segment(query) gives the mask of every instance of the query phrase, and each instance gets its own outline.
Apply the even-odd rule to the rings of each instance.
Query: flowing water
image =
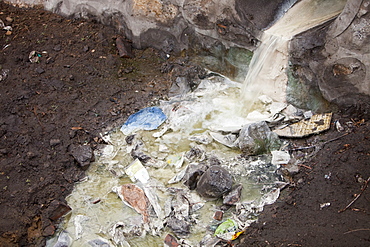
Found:
[[[348,0],[309,0],[307,1],[302,1],[295,5],[279,20],[270,28],[263,33],[261,40],[261,44],[255,51],[250,64],[249,70],[243,85],[242,90],[241,97],[249,111],[259,95],[263,94],[269,96],[275,101],[286,102],[286,95],[287,79],[286,70],[288,63],[288,49],[289,41],[296,35],[310,29],[336,17],[343,9]]]
[[[214,133],[222,134],[227,133],[232,134],[246,124],[268,119],[286,107],[285,98],[288,41],[296,34],[320,24],[336,16],[344,8],[345,0],[307,0],[297,4],[282,18],[263,35],[261,45],[255,52],[244,85],[234,82],[222,77],[204,79],[195,92],[164,102],[160,106],[169,119],[156,131],[137,131],[133,144],[127,144],[126,140],[127,136],[117,129],[104,137],[108,145],[103,145],[96,153],[96,162],[91,164],[85,180],[77,184],[67,200],[73,210],[66,217],[61,227],[60,239],[64,239],[71,246],[163,246],[164,237],[169,233],[173,234],[169,228],[164,225],[165,220],[172,210],[183,213],[185,208],[187,220],[193,222],[190,234],[182,238],[183,246],[199,246],[199,242],[205,237],[211,238],[219,222],[213,219],[214,212],[223,204],[221,200],[207,201],[183,185],[180,176],[187,166],[216,160],[232,174],[234,184],[242,184],[243,188],[240,203],[225,212],[224,219],[231,218],[239,224],[239,230],[243,229],[255,220],[265,204],[273,203],[279,195],[279,186],[283,183],[281,176],[277,174],[278,165],[272,165],[270,155],[245,158],[240,157],[240,150],[217,142]],[[149,223],[143,223],[142,216],[126,204],[113,192],[115,187],[134,182],[126,174],[126,169],[133,161],[131,153],[135,147],[140,147],[140,151],[151,157],[150,162],[144,165],[150,179],[146,184],[137,183],[145,192],[155,211],[149,216]],[[189,203],[180,203],[178,194],[183,195]],[[58,236],[48,242],[48,246],[55,246]]]

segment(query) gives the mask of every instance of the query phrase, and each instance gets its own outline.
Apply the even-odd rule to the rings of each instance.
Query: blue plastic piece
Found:
[[[165,114],[163,112],[159,107],[149,107],[141,110],[134,114],[130,115],[126,122],[123,125],[120,130],[126,135],[128,135],[138,130],[153,130],[158,128],[167,118]]]

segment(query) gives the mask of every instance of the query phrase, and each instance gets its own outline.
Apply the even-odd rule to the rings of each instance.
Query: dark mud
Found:
[[[119,125],[132,113],[166,96],[176,73],[181,73],[186,65],[183,58],[172,58],[168,61],[153,49],[134,50],[135,58],[120,58],[115,42],[119,35],[114,29],[90,20],[68,19],[37,9],[20,9],[9,6],[0,1],[0,19],[13,28],[12,33],[0,31],[0,71],[8,76],[0,81],[0,246],[44,246],[46,238],[54,233],[66,196],[71,192],[74,183],[83,178],[85,167],[81,167],[68,152],[72,145],[87,145],[92,148],[103,142],[98,134]],[[302,164],[299,173],[290,178],[291,183],[277,203],[267,207],[257,224],[253,224],[241,239],[241,246],[370,246],[369,189],[365,190],[352,206],[343,212],[337,212],[346,207],[361,190],[370,174],[370,162],[369,123],[354,121],[349,134],[325,144],[314,158]],[[296,142],[299,147],[315,143],[321,143],[343,135],[332,128],[327,133]],[[35,51],[39,61],[31,64],[29,57],[30,51]],[[320,204],[328,202],[331,206],[320,209]]]
[[[59,210],[55,205],[59,205],[71,191],[75,182],[82,178],[85,168],[81,167],[68,152],[70,145],[88,145],[92,148],[103,141],[99,138],[99,133],[120,123],[130,114],[167,95],[171,79],[171,73],[160,73],[164,61],[154,50],[134,51],[135,58],[131,59],[119,57],[115,42],[118,35],[113,28],[104,26],[93,21],[66,19],[39,9],[17,9],[0,2],[0,18],[14,29],[10,35],[1,30],[0,43],[0,70],[9,71],[7,77],[0,82],[0,163],[0,246],[43,246],[45,237],[54,233],[58,217],[50,217]],[[36,51],[39,62],[31,63],[29,57],[30,51]],[[10,17],[13,21],[6,21],[6,17]]]

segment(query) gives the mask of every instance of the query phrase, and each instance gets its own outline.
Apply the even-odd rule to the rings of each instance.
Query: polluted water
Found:
[[[286,79],[284,73],[287,62],[285,47],[293,36],[333,18],[340,13],[347,1],[300,1],[265,33],[260,46],[255,52],[245,81],[242,85],[220,75],[203,79],[195,90],[184,95],[175,96],[153,107],[143,109],[130,117],[123,126],[102,136],[106,144],[101,144],[95,151],[95,161],[90,166],[83,181],[76,184],[72,193],[66,199],[72,211],[64,217],[55,236],[47,241],[47,246],[167,246],[222,246],[221,241],[233,241],[256,219],[265,205],[275,202],[286,183],[279,172],[279,167],[294,161],[284,149],[285,145],[266,124],[298,117],[298,110],[285,102]],[[266,65],[271,68],[272,63],[274,68],[267,74]],[[309,18],[303,20],[296,16]]]

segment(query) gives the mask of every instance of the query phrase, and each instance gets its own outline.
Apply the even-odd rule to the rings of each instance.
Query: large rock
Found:
[[[336,106],[342,113],[354,114],[368,118],[370,117],[370,73],[366,73],[370,70],[370,0],[354,0],[349,1],[340,15],[335,21],[328,23],[297,36],[291,41],[290,60],[291,68],[288,94],[290,102],[302,108],[307,108],[319,111],[326,111]]]
[[[206,198],[215,199],[220,197],[224,194],[230,191],[232,187],[232,178],[229,172],[225,169],[217,165],[213,165],[201,176],[197,184],[196,190],[201,196]]]
[[[241,129],[238,140],[238,144],[243,153],[247,155],[256,155],[266,153],[272,150],[275,150],[279,148],[281,144],[279,138],[276,133],[272,132],[267,125],[266,122],[258,122],[256,123],[252,123],[245,126]]]

